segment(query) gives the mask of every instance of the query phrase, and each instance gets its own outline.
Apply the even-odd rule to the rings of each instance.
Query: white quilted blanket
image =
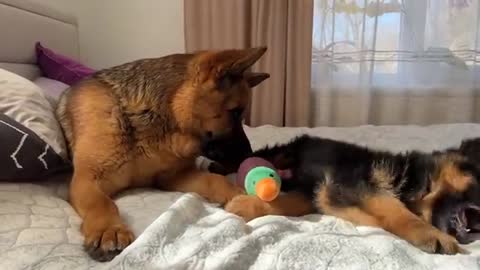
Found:
[[[298,218],[271,216],[261,218],[245,223],[239,218],[205,202],[194,194],[167,193],[155,190],[131,190],[116,198],[123,216],[132,227],[137,237],[136,241],[112,261],[107,263],[98,263],[89,259],[83,251],[81,244],[83,240],[79,232],[80,219],[65,200],[66,182],[51,181],[42,184],[14,183],[0,183],[0,269],[210,269],[318,269],[470,269],[480,269],[480,243],[475,243],[466,247],[473,253],[469,255],[444,256],[426,254],[403,241],[377,228],[355,227],[349,223],[332,217],[315,215]],[[274,142],[284,142],[296,134],[308,133],[395,151],[416,149],[428,151],[458,145],[462,138],[480,136],[480,125],[467,124],[420,127],[409,126],[397,127],[320,128],[312,129],[279,129],[267,126],[253,129],[247,128],[247,133],[255,148]]]

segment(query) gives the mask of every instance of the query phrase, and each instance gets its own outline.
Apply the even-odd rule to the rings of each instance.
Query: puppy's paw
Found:
[[[416,230],[416,232],[412,233],[410,239],[406,239],[412,244],[426,252],[431,253],[443,254],[447,254],[451,255],[459,253],[466,253],[466,251],[460,247],[456,239],[453,237],[435,228],[430,228],[425,228]]]
[[[225,176],[217,174],[209,173],[201,175],[206,179],[203,185],[209,188],[205,188],[196,192],[209,202],[219,204],[223,206],[228,202],[234,198],[239,195],[245,194],[244,188],[241,188],[231,183],[229,179]]]
[[[240,195],[235,197],[229,202],[225,205],[225,210],[229,212],[237,215],[243,218],[247,222],[258,217],[264,216],[269,214],[268,211],[268,203],[261,200],[255,196],[247,195]]]
[[[90,256],[93,259],[101,262],[110,261],[131,243],[134,239],[134,235],[126,225],[122,224],[117,224],[115,225],[107,226],[104,228],[100,228],[95,230],[85,231],[85,236],[84,247],[86,251]]]

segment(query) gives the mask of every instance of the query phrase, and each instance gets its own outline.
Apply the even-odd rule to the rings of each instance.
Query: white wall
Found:
[[[103,68],[142,58],[163,56],[171,53],[184,52],[184,22],[183,1],[178,0],[83,0],[34,0],[44,3],[67,13],[74,14],[79,22],[81,61],[94,68]]]

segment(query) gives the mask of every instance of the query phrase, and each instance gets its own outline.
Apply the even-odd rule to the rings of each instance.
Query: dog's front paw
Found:
[[[110,261],[131,243],[134,239],[134,235],[126,225],[122,224],[118,224],[114,225],[111,225],[104,228],[99,228],[94,230],[84,231],[85,235],[84,247],[86,251],[91,257],[93,259],[101,262]]]
[[[241,217],[246,221],[249,221],[258,217],[268,215],[268,203],[261,200],[255,196],[247,195],[240,195],[235,197],[229,202],[225,205],[225,210],[229,212],[237,215]]]
[[[461,248],[455,238],[447,234],[442,232],[436,228],[425,226],[426,228],[416,230],[410,234],[408,241],[417,247],[428,253],[449,254],[465,253],[466,251]]]

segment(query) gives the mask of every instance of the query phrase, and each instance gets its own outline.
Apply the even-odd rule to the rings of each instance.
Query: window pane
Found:
[[[477,0],[428,0],[426,28],[425,33],[425,50],[433,48],[445,48],[451,50],[453,54],[464,59],[468,65],[474,64],[475,56],[475,50],[479,39],[477,31],[479,22],[478,14],[479,12]]]
[[[401,18],[401,1],[397,0],[384,1],[370,0],[315,0],[313,45],[314,49],[314,61],[330,62],[337,72],[357,73],[370,67],[370,61],[377,59],[374,67],[376,72],[389,73],[395,73],[397,69],[396,56],[391,52],[399,49],[399,38]],[[377,53],[372,52],[377,49]]]

